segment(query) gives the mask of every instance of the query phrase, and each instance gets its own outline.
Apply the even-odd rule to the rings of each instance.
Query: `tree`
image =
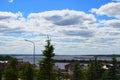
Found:
[[[95,56],[95,60],[91,60],[90,65],[87,72],[87,80],[100,80],[102,76],[102,67],[100,63],[98,62],[96,57]]]
[[[2,70],[0,68],[0,80],[2,80]]]
[[[17,62],[18,64],[17,59],[13,58],[14,59],[11,59],[9,63],[6,67],[4,72],[4,76],[5,80],[18,80],[18,75]]]
[[[13,58],[14,57],[12,57],[8,55],[0,55],[0,60],[5,61],[7,61]]]
[[[76,61],[74,67],[72,76],[71,80],[83,80],[83,76],[82,72],[80,68],[79,62]]]
[[[113,55],[111,63],[112,64],[109,69],[108,72],[108,80],[118,80],[117,75],[117,61],[115,55]]]
[[[102,75],[101,80],[109,80],[108,77],[108,70],[104,70]]]
[[[24,63],[23,66],[23,68],[21,72],[21,79],[24,80],[33,80],[34,78],[34,71],[33,66],[29,63]]]
[[[44,58],[39,62],[40,70],[38,74],[39,74],[38,79],[39,80],[54,80],[55,78],[53,74],[53,62],[54,64],[53,58],[55,54],[52,52],[54,52],[54,48],[52,44],[51,46],[51,41],[48,37],[47,44],[45,47],[45,50],[43,50],[43,54]]]
[[[57,78],[58,76],[57,80],[62,80],[62,76],[60,68],[57,73]]]

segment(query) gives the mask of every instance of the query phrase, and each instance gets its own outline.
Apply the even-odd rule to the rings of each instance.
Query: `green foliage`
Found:
[[[92,60],[88,69],[87,73],[86,77],[87,75],[87,80],[100,80],[102,76],[102,68],[101,64],[97,61],[97,58],[94,59],[96,60]]]
[[[57,79],[60,80],[62,79],[62,76],[60,68],[57,73]]]
[[[50,58],[54,57],[55,54],[54,53],[53,54],[54,50],[53,44],[52,46],[50,41],[52,40],[48,39],[47,41],[47,45],[45,46],[45,50],[43,50],[43,54],[46,58]]]
[[[109,68],[108,73],[108,80],[118,80],[117,75],[117,61],[115,56],[113,55],[111,63],[113,65]]]
[[[2,80],[2,70],[0,68],[0,80]]]
[[[80,68],[79,62],[75,62],[74,68],[71,80],[83,80],[83,74],[81,69]]]
[[[60,80],[66,80],[70,79],[70,75],[67,73],[62,73],[62,79]]]
[[[0,60],[4,61],[9,60],[11,60],[13,57],[7,55],[5,56],[0,55]]]
[[[18,74],[17,63],[17,59],[14,58],[10,60],[10,62],[6,67],[4,73],[4,80],[18,80]]]
[[[103,74],[102,75],[101,80],[109,80],[108,77],[108,70],[104,70]]]
[[[117,61],[115,56],[113,55],[111,63],[111,65],[107,71],[106,69],[103,75],[101,80],[119,80],[117,77],[117,71],[118,73],[117,66]]]
[[[51,41],[48,37],[47,44],[45,47],[45,50],[43,50],[43,56],[46,57],[42,59],[39,63],[40,67],[40,72],[39,70],[37,80],[55,80],[54,72],[53,71],[53,67],[52,67],[54,63],[54,59],[53,61],[52,56],[53,58],[55,54],[52,52],[54,52],[54,48],[52,44],[51,46]]]
[[[20,76],[21,74],[21,79],[24,80],[33,80],[34,78],[34,70],[31,64],[29,63],[24,63],[23,66],[22,70]]]

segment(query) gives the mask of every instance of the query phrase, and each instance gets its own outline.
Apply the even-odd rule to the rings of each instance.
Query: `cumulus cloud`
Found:
[[[0,33],[2,33],[7,34],[5,33],[9,34],[13,33],[16,34],[18,33],[21,34],[25,32],[20,29],[22,28],[12,28],[14,29],[3,27],[5,28],[1,28]]]
[[[37,46],[38,45],[38,41],[39,39],[42,44],[42,45],[39,43],[42,47],[44,44],[45,39],[46,41],[46,37],[41,37],[44,35],[49,35],[53,37],[53,44],[57,45],[56,49],[64,52],[65,51],[63,47],[64,46],[67,48],[71,49],[69,50],[65,50],[70,52],[75,51],[77,52],[75,53],[79,53],[79,49],[82,48],[83,51],[87,51],[84,49],[96,49],[97,52],[97,48],[101,47],[101,51],[106,46],[108,47],[110,43],[118,45],[119,41],[118,39],[120,35],[119,30],[119,19],[111,20],[102,20],[97,22],[95,16],[92,14],[88,14],[82,11],[68,10],[54,10],[52,11],[48,11],[36,13],[30,13],[27,17],[23,17],[22,14],[23,13],[17,12],[19,13],[5,12],[0,12],[0,40],[1,38],[3,39],[2,42],[4,45],[6,42],[6,46],[5,47],[1,47],[4,49],[2,50],[6,50],[6,47],[11,46],[9,45],[13,46],[11,50],[14,49],[15,49],[16,52],[21,52],[19,51],[27,50],[26,53],[30,53],[29,48],[23,49],[25,46],[29,47],[24,41],[23,43],[24,38],[28,38],[32,40],[37,42],[36,45]],[[7,41],[5,40],[9,38],[14,40],[12,41]],[[37,47],[38,48],[37,50],[40,53],[40,47]],[[23,48],[21,49],[19,48],[20,44]],[[17,39],[23,40],[22,41],[17,41]],[[99,28],[98,26],[103,26]],[[9,52],[9,47],[8,50]]]
[[[112,20],[102,20],[99,22],[103,24],[103,26],[116,28],[120,29],[120,20],[114,19]]]
[[[107,4],[106,4],[102,6],[98,9],[94,8],[90,11],[93,12],[94,12],[99,15],[106,15],[110,17],[114,17],[120,19],[120,7],[117,6],[120,6],[120,2],[112,2]]]
[[[78,30],[76,29],[81,29],[82,32],[82,29],[89,29],[90,26],[91,28],[91,24],[93,28],[94,27],[93,24],[96,20],[97,19],[93,16],[95,15],[89,14],[87,14],[81,11],[67,10],[55,10],[53,11],[48,11],[40,13],[31,13],[28,17],[29,20],[27,21],[30,23],[34,26],[35,29],[36,26],[36,30],[34,29],[36,33],[37,31],[38,33],[41,32],[43,34],[48,34],[57,35],[61,36],[59,35],[64,35],[65,32],[64,31],[65,29],[70,30],[74,29]],[[75,33],[77,37],[78,36],[74,30],[73,33],[70,34],[74,34],[75,37]],[[42,29],[41,30],[41,31],[38,30]],[[78,35],[81,36],[83,35]]]
[[[72,36],[70,37],[77,36],[87,38],[95,38],[97,34],[98,35],[99,35],[103,32],[98,28],[96,27],[99,26],[95,24],[96,22],[96,17],[95,19],[94,15],[85,13],[81,11],[67,10],[55,10],[53,11],[49,11],[38,13],[33,13],[29,14],[27,18],[22,17],[22,13],[19,12],[19,13],[4,12],[0,12],[1,16],[0,14],[1,19],[0,24],[0,33],[19,33],[19,34],[28,33],[36,34],[45,35],[60,36]],[[103,20],[99,22],[101,25],[106,27],[109,26],[115,28],[119,28],[119,20],[107,21],[106,21]],[[6,14],[7,15],[2,15],[2,14]],[[101,36],[103,36],[102,34]]]
[[[66,35],[71,36],[75,36],[88,37],[94,37],[94,32],[86,30],[87,31],[83,30],[63,30],[63,33]]]
[[[96,21],[96,17],[95,19],[94,15],[90,14],[87,14],[81,11],[67,10],[58,10],[54,11],[49,11],[41,13],[32,13],[27,17],[32,18],[41,19],[42,17],[48,21],[50,21],[54,24],[60,26],[73,25],[78,24],[82,23],[80,24],[88,23],[92,23]]]
[[[79,19],[74,17],[70,19],[69,18],[67,19],[56,21],[53,22],[55,23],[53,24],[62,26],[69,25],[73,25],[79,23]]]
[[[18,12],[18,13],[6,12],[0,12],[0,20],[11,19],[16,19],[21,16],[22,16],[22,13]]]
[[[18,24],[22,21],[18,19],[21,18],[22,18],[22,13],[18,12],[19,13],[5,12],[0,12],[0,33],[4,33],[2,34],[9,33],[20,33],[24,32],[23,27],[20,27],[20,25],[21,25],[23,24]]]

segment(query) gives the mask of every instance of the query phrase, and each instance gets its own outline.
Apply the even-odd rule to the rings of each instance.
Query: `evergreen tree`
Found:
[[[113,55],[111,64],[112,64],[108,71],[108,80],[118,80],[117,75],[117,61],[115,56]]]
[[[2,70],[0,68],[0,80],[2,80]]]
[[[4,72],[4,76],[5,80],[18,80],[18,75],[17,62],[18,64],[17,59],[13,58],[14,59],[11,59],[9,63],[6,67]]]
[[[54,52],[54,48],[52,44],[51,46],[51,41],[48,37],[47,44],[45,47],[45,50],[43,50],[43,54],[44,58],[40,61],[39,66],[40,64],[40,70],[38,74],[39,74],[38,80],[55,80],[55,78],[53,74],[53,62],[54,64],[53,58],[55,54],[52,52]]]
[[[82,72],[80,68],[79,62],[76,61],[74,67],[72,76],[71,80],[83,80],[83,76]]]
[[[108,70],[103,70],[103,74],[102,75],[101,80],[109,80],[108,77]]]
[[[102,76],[102,67],[100,63],[98,62],[96,57],[95,56],[95,60],[91,60],[90,65],[87,72],[87,80],[100,80]]]
[[[21,72],[21,79],[24,80],[33,80],[34,78],[34,70],[31,64],[29,63],[24,63],[23,66],[23,68]]]

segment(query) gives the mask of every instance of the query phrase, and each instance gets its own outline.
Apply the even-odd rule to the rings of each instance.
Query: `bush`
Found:
[[[34,70],[31,64],[29,63],[24,63],[23,66],[23,68],[20,74],[21,75],[21,79],[24,80],[33,80],[34,78]]]

